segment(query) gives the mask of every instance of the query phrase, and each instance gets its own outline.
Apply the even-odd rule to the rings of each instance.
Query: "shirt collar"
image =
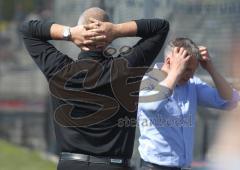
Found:
[[[161,69],[163,65],[163,63],[161,62],[159,62],[154,65],[154,69]]]

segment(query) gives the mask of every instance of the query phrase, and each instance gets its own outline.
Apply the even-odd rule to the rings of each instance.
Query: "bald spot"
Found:
[[[89,18],[93,18],[98,20],[100,21],[107,22],[109,21],[109,17],[105,11],[100,8],[96,7],[92,7],[94,8],[90,8],[84,11],[79,18],[78,23],[78,25],[82,25],[89,24]]]

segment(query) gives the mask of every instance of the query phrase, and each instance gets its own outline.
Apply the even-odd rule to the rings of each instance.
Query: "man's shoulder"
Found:
[[[141,83],[140,89],[142,92],[142,90],[146,91],[144,90],[150,91],[154,89],[155,89],[156,85],[157,87],[159,83],[160,82],[164,79],[159,79],[161,78],[157,77],[150,73],[151,74],[145,74],[145,75],[142,80]]]
[[[203,81],[203,79],[202,81],[200,77],[196,76],[195,76],[189,80],[189,82],[192,86],[193,85],[205,84],[207,83]]]
[[[146,79],[152,80],[153,81],[157,81],[159,82],[164,80],[166,76],[164,72],[159,68],[161,66],[157,66],[158,64],[157,62],[153,68],[149,68],[149,72],[148,70],[144,77]]]

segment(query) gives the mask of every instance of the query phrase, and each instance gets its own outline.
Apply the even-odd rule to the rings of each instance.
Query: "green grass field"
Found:
[[[0,170],[56,170],[56,165],[53,163],[49,161],[45,160],[43,160],[38,152],[18,147],[15,146],[4,141],[0,140]]]
[[[56,170],[56,164],[50,161],[45,160],[41,158],[39,152],[35,151],[31,151],[31,150],[15,146],[4,141],[0,140],[0,170]],[[200,168],[196,168],[195,166],[194,170],[208,170],[204,167]]]

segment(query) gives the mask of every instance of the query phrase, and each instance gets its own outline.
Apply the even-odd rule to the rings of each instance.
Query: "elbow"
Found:
[[[169,21],[165,20],[163,20],[163,25],[162,23],[163,27],[161,28],[161,32],[165,32],[167,34],[168,33],[170,29],[170,25]]]
[[[231,111],[229,110],[234,110],[238,105],[238,101],[240,100],[232,99],[230,100],[225,104],[223,105],[223,109],[226,110]]]
[[[29,20],[31,21],[26,21],[22,22],[18,29],[19,33],[23,35],[24,36],[32,36],[31,32],[32,32],[33,29],[32,29],[35,23],[35,21],[33,20]]]
[[[25,35],[29,32],[27,31],[28,25],[28,23],[29,22],[25,21],[22,23],[21,24],[18,29],[18,32],[23,35]]]
[[[164,23],[166,31],[169,32],[170,28],[170,24],[169,21],[165,20],[164,19],[165,25]]]
[[[233,110],[237,107],[238,103],[239,102],[232,102],[230,103],[229,103],[223,107],[223,110],[229,111]]]
[[[168,21],[166,20],[161,20],[162,23],[163,21],[162,25],[157,32],[157,34],[161,36],[161,38],[166,39],[167,36],[170,29],[170,25]]]
[[[227,101],[231,101],[234,100],[236,94],[233,93],[237,93],[235,91],[231,89],[231,90],[228,91],[223,94],[220,94],[221,98]]]
[[[229,109],[227,110],[232,110],[237,107],[238,103],[240,99],[240,98],[239,94],[237,90],[233,89],[232,92],[230,99],[227,101],[229,101],[228,104]]]
[[[224,103],[222,108],[225,110],[232,110],[237,107],[238,103],[238,102],[240,99],[239,92],[238,94],[237,90],[233,89],[230,94],[226,95],[224,96],[226,97],[222,97],[226,102]]]

